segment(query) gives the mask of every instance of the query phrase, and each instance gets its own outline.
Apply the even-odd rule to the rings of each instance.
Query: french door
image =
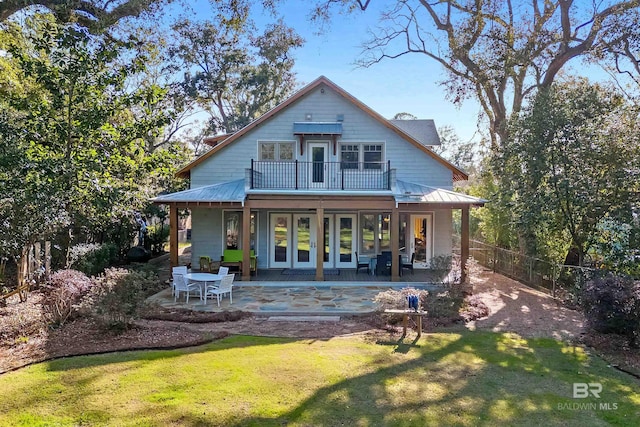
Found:
[[[322,251],[323,263],[323,268],[354,268],[356,264],[355,259],[356,229],[356,214],[330,214],[324,216],[321,235],[317,239],[317,216],[313,213],[298,213],[290,214],[272,213],[270,217],[270,242],[271,246],[270,257],[270,268],[315,268],[318,250]]]
[[[334,260],[336,268],[355,268],[356,264],[355,253],[356,249],[355,245],[357,241],[356,233],[357,229],[356,224],[356,214],[335,214],[335,250],[333,251],[335,255]]]
[[[315,214],[294,214],[292,223],[293,227],[293,244],[292,251],[294,268],[315,268],[316,264],[318,244],[316,237],[317,231]]]
[[[410,253],[408,254],[409,258],[415,252],[414,267],[419,268],[428,268],[431,261],[433,244],[432,220],[433,221],[432,215],[411,215],[410,218],[409,237],[410,235],[409,243]]]
[[[270,216],[270,235],[269,239],[270,245],[270,257],[269,264],[270,268],[286,268],[291,267],[292,221],[291,214],[272,213]]]
[[[311,165],[309,170],[310,176],[309,175],[310,188],[326,188],[327,184],[327,173],[328,151],[328,144],[323,142],[319,143],[309,143],[308,147]]]

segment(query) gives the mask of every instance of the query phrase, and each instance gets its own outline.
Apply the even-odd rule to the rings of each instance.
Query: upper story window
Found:
[[[366,143],[363,147],[364,155],[364,169],[382,169],[381,161],[382,163],[382,144],[374,144],[370,145]]]
[[[263,161],[279,161],[293,160],[294,148],[294,142],[259,142],[259,159]]]
[[[359,145],[353,144],[341,144],[341,156],[340,160],[342,169],[358,169],[359,155]]]
[[[363,169],[382,169],[383,154],[383,144],[341,144],[340,151],[340,160],[342,169],[359,169],[359,162],[363,163]]]

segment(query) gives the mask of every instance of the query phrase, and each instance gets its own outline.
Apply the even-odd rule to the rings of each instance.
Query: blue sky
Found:
[[[407,112],[421,119],[434,119],[437,127],[452,126],[464,141],[475,137],[478,108],[478,103],[467,101],[460,110],[445,99],[445,94],[437,82],[443,78],[442,68],[432,61],[418,55],[411,55],[377,64],[369,68],[357,68],[354,64],[361,51],[361,44],[367,37],[368,28],[374,29],[379,15],[376,8],[380,2],[373,1],[366,13],[340,14],[334,15],[329,26],[322,34],[318,34],[319,26],[308,19],[313,2],[285,0],[278,3],[278,14],[306,40],[305,45],[294,52],[296,63],[294,70],[300,83],[308,83],[322,75],[328,78],[384,117],[389,118],[400,112]],[[192,0],[191,3],[197,11],[198,18],[205,17],[209,7],[206,0]],[[253,18],[259,26],[275,19],[267,14],[262,15],[256,8]]]
[[[283,1],[278,10],[285,17],[285,21],[307,40],[304,47],[295,52],[296,62],[295,70],[300,81],[307,83],[322,75],[324,75],[370,107],[387,118],[393,117],[396,113],[407,112],[421,119],[434,119],[438,127],[446,125],[452,126],[463,140],[468,140],[474,136],[479,105],[472,101],[468,101],[459,109],[445,99],[445,94],[437,82],[443,78],[443,69],[433,61],[419,55],[411,55],[379,63],[369,68],[357,68],[354,63],[361,53],[361,44],[367,37],[368,28],[374,30],[379,15],[374,7],[381,2],[372,2],[372,9],[365,12],[346,15],[334,15],[328,29],[323,34],[318,34],[318,26],[309,22],[308,17],[311,8],[307,2],[293,1]]]

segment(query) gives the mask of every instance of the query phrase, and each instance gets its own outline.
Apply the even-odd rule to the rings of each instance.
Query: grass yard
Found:
[[[632,425],[640,420],[640,394],[637,380],[616,371],[600,359],[591,357],[582,350],[550,339],[522,339],[514,335],[482,332],[425,334],[417,343],[367,342],[358,337],[342,337],[329,340],[299,340],[243,336],[230,337],[201,347],[167,351],[143,351],[69,358],[36,365],[0,376],[0,425],[115,425],[193,425],[318,426],[533,425]],[[601,383],[602,391],[599,398],[572,398],[573,383]]]

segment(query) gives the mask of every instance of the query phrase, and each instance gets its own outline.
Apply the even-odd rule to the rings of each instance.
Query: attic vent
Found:
[[[338,114],[336,117],[336,121],[339,122],[343,122],[344,120],[344,114]]]

